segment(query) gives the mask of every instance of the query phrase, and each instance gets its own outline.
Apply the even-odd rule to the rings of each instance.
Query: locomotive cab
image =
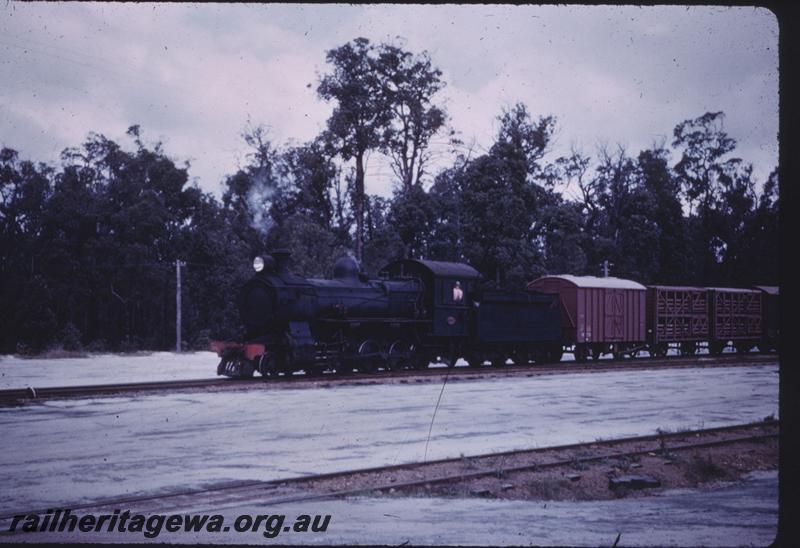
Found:
[[[391,278],[415,278],[420,280],[424,286],[424,302],[430,304],[430,309],[425,309],[425,316],[432,321],[429,334],[434,337],[465,337],[469,335],[469,307],[481,276],[478,271],[466,264],[426,260],[403,259],[390,263],[381,271]]]

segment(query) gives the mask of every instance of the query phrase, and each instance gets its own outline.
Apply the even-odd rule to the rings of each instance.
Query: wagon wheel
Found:
[[[652,357],[662,357],[666,356],[668,348],[666,343],[656,343],[648,348],[649,351]]]
[[[694,355],[697,351],[697,347],[696,342],[692,341],[685,341],[680,343],[680,355]]]
[[[727,342],[715,341],[709,344],[709,352],[714,355],[721,355],[724,349],[727,345]]]
[[[602,354],[603,354],[601,345],[593,345],[591,351],[591,356],[594,361],[595,361],[599,360]]]
[[[574,357],[576,362],[581,363],[586,362],[588,355],[588,347],[584,344],[576,344],[574,351]]]
[[[744,354],[749,352],[753,346],[750,342],[740,341],[734,344],[737,354]]]

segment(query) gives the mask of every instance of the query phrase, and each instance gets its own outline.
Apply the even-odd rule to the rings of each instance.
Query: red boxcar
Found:
[[[558,275],[541,277],[527,284],[527,290],[559,294],[564,343],[572,347],[576,360],[583,361],[590,355],[596,359],[603,353],[610,352],[620,355],[633,352],[645,346],[646,336],[646,289],[643,285],[629,280],[611,277],[603,278],[587,276]]]

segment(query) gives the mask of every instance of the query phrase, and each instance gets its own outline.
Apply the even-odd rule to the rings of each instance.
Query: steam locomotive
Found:
[[[370,279],[359,271],[357,263],[351,257],[342,257],[334,265],[332,279],[307,279],[291,273],[288,266],[290,255],[286,250],[275,250],[272,254],[254,259],[255,275],[245,284],[239,296],[239,311],[244,330],[244,342],[214,342],[211,347],[222,357],[217,374],[235,377],[252,376],[255,371],[266,377],[301,370],[312,376],[331,370],[342,374],[404,368],[424,369],[430,362],[441,361],[452,367],[460,357],[475,367],[488,360],[495,364],[505,363],[507,358],[520,363],[561,360],[562,343],[556,296],[532,291],[511,291],[485,288],[480,275],[473,267],[458,263],[405,259],[390,263],[381,270],[377,279]]]
[[[664,356],[671,347],[681,354],[695,354],[703,345],[714,355],[731,345],[741,353],[756,347],[764,351],[778,350],[778,288],[761,286],[752,289],[645,286],[629,280],[583,276],[545,276],[531,282],[524,292],[491,288],[474,268],[466,264],[415,259],[394,260],[383,268],[376,279],[368,279],[351,257],[341,257],[334,265],[332,279],[311,279],[298,276],[289,271],[290,252],[278,250],[254,260],[255,275],[243,286],[238,303],[243,329],[243,342],[212,342],[212,348],[222,357],[216,373],[233,377],[250,377],[257,370],[264,378],[301,370],[312,377],[330,370],[342,374],[406,368],[424,369],[432,362],[442,362],[452,368],[460,357],[475,368],[488,361],[497,367],[510,360],[516,365],[559,361],[566,349],[580,362],[609,353],[621,358],[645,349],[652,356]]]

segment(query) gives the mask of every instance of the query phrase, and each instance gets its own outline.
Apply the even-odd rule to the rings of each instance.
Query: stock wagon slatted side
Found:
[[[725,288],[709,288],[710,306],[709,311],[712,341],[745,340],[754,340],[762,338],[762,311],[761,292],[756,290]]]
[[[665,342],[681,342],[704,341],[708,340],[710,330],[708,308],[708,292],[705,288],[674,286],[649,286],[647,292],[648,327],[649,343],[654,344]]]

